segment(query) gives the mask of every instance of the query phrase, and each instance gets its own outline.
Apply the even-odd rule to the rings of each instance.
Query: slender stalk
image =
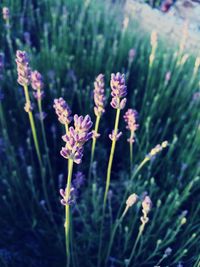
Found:
[[[70,206],[67,204],[65,207],[65,233],[66,249],[67,263],[67,267],[71,266],[70,265]],[[70,159],[68,161],[68,176],[67,180],[66,195],[66,200],[69,200],[70,195],[71,183],[73,168],[73,161],[74,160]]]
[[[92,146],[91,153],[90,164],[88,177],[90,182],[91,177],[92,165],[94,158],[95,149],[96,145],[96,139],[97,139],[95,135],[93,137]],[[102,117],[98,116],[97,115],[96,119],[94,132],[95,132],[97,135],[99,126],[100,118]]]
[[[145,224],[142,224],[140,227],[139,232],[134,245],[130,255],[129,260],[127,264],[127,267],[129,266],[134,255],[135,251],[136,248],[142,234],[144,229]]]
[[[104,207],[106,204],[107,196],[110,184],[110,179],[112,166],[114,154],[115,150],[116,142],[117,141],[115,137],[112,141],[112,143],[110,155],[108,165],[107,172],[106,187],[104,195]],[[118,132],[118,128],[120,115],[120,109],[117,109],[115,123],[114,131],[114,135],[116,136]]]
[[[133,166],[133,142],[131,142],[132,139],[134,134],[133,131],[131,131],[130,142],[129,141],[130,146],[129,144],[130,148],[130,174],[132,172]]]
[[[30,109],[28,113],[30,122],[33,138],[35,147],[37,155],[41,169],[42,171],[42,165],[43,167],[41,154],[40,152],[38,140],[37,136],[36,129],[33,117],[32,111]],[[29,105],[31,105],[30,99],[28,91],[28,89],[27,85],[24,85],[24,90],[26,102]]]
[[[115,224],[113,230],[111,234],[111,237],[109,243],[107,252],[105,260],[105,266],[107,266],[108,259],[110,255],[111,250],[114,239],[117,229],[122,222],[129,208],[127,205],[121,217],[118,220],[117,219]]]
[[[110,180],[112,165],[115,149],[116,143],[116,139],[115,137],[112,141],[111,151],[110,154],[107,171],[106,187],[104,195],[103,210],[102,218],[101,220],[100,233],[100,237],[98,253],[98,259],[97,266],[99,267],[101,263],[101,254],[102,246],[103,230],[103,226],[105,213],[107,197],[108,192],[110,184]],[[120,116],[120,109],[117,109],[115,121],[114,131],[114,135],[116,136],[118,131],[119,120]]]

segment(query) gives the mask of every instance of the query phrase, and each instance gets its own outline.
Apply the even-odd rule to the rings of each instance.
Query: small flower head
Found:
[[[72,182],[75,188],[78,189],[83,185],[85,181],[85,177],[83,173],[79,171],[78,171],[75,176],[75,178]]]
[[[30,70],[28,57],[25,51],[23,51],[17,50],[16,55],[16,60],[18,76],[18,80],[17,80],[20,85],[24,86],[28,86],[30,83],[30,78],[31,70]]]
[[[170,81],[171,77],[171,73],[172,72],[168,71],[165,76],[165,83],[168,83]]]
[[[63,136],[63,139],[66,143],[65,147],[62,147],[61,152],[60,152],[63,157],[68,159],[72,159],[75,163],[80,164],[82,160],[83,154],[83,146],[88,140],[92,138],[93,133],[90,130],[91,126],[92,128],[92,124],[89,114],[84,117],[82,116],[74,115],[74,127],[70,127],[68,132],[67,134]]]
[[[122,136],[122,132],[117,132],[117,134],[115,134],[114,129],[110,135],[109,133],[109,138],[113,141],[118,141],[121,136]]]
[[[136,50],[133,48],[129,50],[129,54],[128,58],[129,64],[133,64],[131,63],[133,62],[136,55]]]
[[[165,250],[164,254],[166,258],[167,257],[171,255],[172,251],[173,250],[169,247]]]
[[[31,85],[34,90],[41,90],[43,87],[43,79],[41,74],[37,71],[32,71],[31,74]]]
[[[3,19],[5,20],[9,20],[10,14],[9,8],[7,7],[3,7],[2,11]]]
[[[70,191],[70,195],[68,199],[67,200],[66,193],[66,189],[64,190],[65,189],[60,189],[60,194],[62,198],[60,202],[61,202],[61,204],[65,206],[67,205],[71,205],[75,203],[76,202],[77,194],[77,190],[73,187],[71,187]]]
[[[146,158],[151,159],[155,156],[165,148],[168,146],[168,141],[165,141],[160,144],[156,145],[156,147],[154,147],[146,157]]]
[[[138,200],[138,196],[134,193],[130,195],[126,201],[126,205],[129,207],[132,207]]]
[[[100,116],[105,112],[104,105],[105,107],[105,103],[104,86],[105,86],[104,81],[104,76],[103,74],[99,74],[96,79],[94,83],[94,104],[95,102],[94,112],[96,116]]]
[[[66,124],[68,125],[72,121],[71,112],[72,114],[71,110],[63,98],[58,98],[60,99],[54,99],[54,104],[53,106],[58,117],[58,119],[61,123],[65,125]]]
[[[137,117],[138,115],[137,111],[136,111],[132,109],[128,109],[124,116],[124,119],[127,124],[126,128],[130,130],[131,132],[131,136],[128,140],[128,142],[129,142],[133,143],[134,141],[134,134],[136,130],[137,130],[139,126],[136,122]]]
[[[31,103],[30,102],[26,102],[24,108],[24,110],[28,113],[32,111],[33,109],[33,107]]]
[[[143,213],[148,214],[150,211],[152,207],[152,203],[150,197],[149,196],[145,196],[144,200],[142,202]]]
[[[117,74],[111,74],[111,79],[110,84],[112,92],[111,93],[112,97],[111,106],[115,109],[122,109],[124,108],[126,103],[126,99],[125,97],[127,94],[127,88],[125,84],[125,75],[118,72]]]

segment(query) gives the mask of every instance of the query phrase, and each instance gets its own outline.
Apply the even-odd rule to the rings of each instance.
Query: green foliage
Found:
[[[63,144],[61,137],[64,131],[59,123],[52,107],[54,98],[63,97],[71,107],[73,114],[90,114],[94,123],[92,90],[95,77],[100,73],[105,73],[107,102],[106,112],[101,119],[99,131],[101,135],[97,141],[91,180],[87,180],[90,161],[91,143],[85,146],[83,164],[74,167],[74,171],[82,170],[86,177],[86,185],[82,188],[77,203],[72,209],[72,228],[71,245],[72,257],[71,266],[97,266],[97,259],[100,227],[106,178],[106,171],[111,143],[108,134],[113,130],[115,114],[110,106],[110,90],[109,86],[110,74],[119,71],[127,74],[128,100],[126,108],[135,108],[139,114],[139,128],[136,133],[136,141],[133,147],[133,170],[130,175],[129,145],[126,140],[129,135],[121,116],[119,129],[123,131],[123,135],[116,145],[111,178],[112,197],[109,197],[104,217],[103,238],[101,261],[103,267],[112,231],[126,205],[126,197],[130,194],[135,193],[140,196],[146,191],[154,203],[147,224],[137,246],[130,266],[155,266],[163,257],[162,266],[178,266],[180,261],[185,266],[198,266],[200,232],[199,177],[200,173],[199,162],[200,146],[199,123],[200,98],[194,95],[199,89],[199,71],[194,72],[195,58],[191,55],[183,64],[184,51],[180,53],[179,47],[170,48],[158,38],[158,44],[152,66],[148,63],[151,52],[150,36],[142,31],[136,22],[130,20],[127,29],[124,25],[123,4],[107,1],[77,0],[63,1],[46,0],[30,1],[12,0],[4,1],[1,7],[6,6],[10,7],[10,28],[5,28],[5,22],[1,17],[0,30],[0,52],[5,53],[5,66],[0,84],[0,91],[5,96],[0,102],[0,190],[1,195],[0,238],[0,266],[48,266],[56,267],[65,266],[64,223],[64,210],[59,201],[59,187],[65,188],[67,180],[67,161],[61,157],[59,152]],[[50,177],[46,150],[43,142],[40,122],[37,118],[37,103],[33,111],[43,160],[45,167],[45,179],[52,212],[45,202],[40,170],[26,112],[24,112],[25,100],[23,90],[17,83],[15,53],[17,49],[24,50],[29,54],[31,66],[44,76],[45,88],[45,98],[43,102],[43,110],[48,114],[44,122],[54,180]],[[128,260],[140,227],[141,201],[131,208],[117,228],[109,260],[108,266],[128,266]],[[167,139],[170,145],[152,160],[146,163],[141,170],[130,179],[137,167],[154,146]],[[131,64],[128,55],[131,48],[135,48],[136,54]],[[168,247],[172,248],[171,254],[165,258],[165,251]],[[24,32],[30,33],[30,43],[26,42]],[[167,72],[172,73],[169,82],[165,79]],[[33,102],[32,91],[28,88]]]

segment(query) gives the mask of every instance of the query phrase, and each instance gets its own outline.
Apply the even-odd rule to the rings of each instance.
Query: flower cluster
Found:
[[[128,109],[124,116],[124,119],[127,124],[126,128],[130,130],[131,131],[131,135],[129,139],[127,141],[131,143],[135,142],[134,141],[134,136],[135,132],[138,128],[139,126],[136,122],[137,117],[138,115],[137,111],[136,111],[132,109]]]
[[[94,112],[96,116],[101,116],[105,111],[104,107],[105,103],[104,86],[104,76],[103,74],[99,74],[96,79],[94,83],[94,104],[95,102]]]
[[[16,60],[18,76],[18,80],[17,80],[20,85],[24,86],[28,86],[30,84],[30,80],[31,70],[30,70],[28,57],[25,51],[23,51],[17,50],[16,55]]]
[[[118,131],[116,135],[114,129],[110,135],[109,133],[109,137],[112,141],[116,140],[114,141],[118,141],[118,139],[122,136],[122,132],[120,131],[119,133]]]
[[[62,198],[60,202],[61,202],[61,204],[65,206],[67,205],[71,205],[75,203],[77,195],[77,190],[73,187],[71,187],[70,191],[70,195],[69,199],[66,199],[66,189],[64,190],[65,189],[60,189],[60,194]]]
[[[126,201],[127,208],[128,207],[132,207],[138,200],[138,195],[134,193],[130,195]]]
[[[60,189],[60,195],[62,196],[61,203],[61,204],[65,206],[67,205],[71,205],[75,203],[78,196],[78,191],[83,184],[84,184],[85,178],[85,177],[82,172],[77,172],[75,176],[75,178],[72,182],[72,185],[70,191],[70,196],[68,200],[66,198],[66,190]]]
[[[59,99],[55,99],[54,101],[54,105],[53,106],[58,117],[58,119],[62,124],[67,125],[65,124],[69,125],[72,120],[71,114],[72,114],[71,110],[65,101],[61,96]]]
[[[32,88],[36,91],[34,92],[33,93],[34,97],[39,100],[41,100],[44,96],[44,91],[40,89],[44,88],[42,87],[44,86],[43,81],[42,75],[37,71],[32,71],[31,74],[31,84]]]
[[[146,158],[150,159],[154,157],[157,153],[161,152],[162,150],[168,146],[168,141],[166,141],[162,142],[162,143],[157,145],[156,147],[152,149],[148,155],[147,154]]]
[[[126,103],[126,99],[125,97],[127,94],[127,88],[125,84],[125,75],[118,72],[117,74],[111,74],[111,79],[110,84],[112,92],[111,93],[112,97],[111,106],[115,109],[122,109],[124,108]]]
[[[143,216],[139,219],[141,219],[142,225],[144,225],[149,221],[148,214],[150,211],[152,207],[152,203],[150,198],[149,196],[145,196],[144,200],[142,202],[142,210]]]
[[[7,7],[3,7],[2,11],[3,19],[5,20],[9,20],[10,15],[9,8]]]
[[[85,181],[85,177],[83,173],[79,171],[75,174],[75,178],[72,182],[75,188],[78,189],[83,185]]]
[[[92,131],[90,131],[91,126],[92,128],[92,123],[91,119],[89,115],[87,115],[84,117],[82,116],[74,115],[74,127],[70,127],[68,132],[67,134],[63,136],[63,139],[66,143],[65,147],[62,147],[61,152],[60,152],[63,157],[68,159],[72,159],[75,163],[80,164],[82,160],[83,154],[83,146],[88,140],[92,138]]]
[[[136,55],[136,50],[133,48],[129,50],[128,60],[130,65],[131,65],[134,60],[134,59]]]
[[[4,69],[4,53],[0,53],[0,80],[2,78],[2,74]]]

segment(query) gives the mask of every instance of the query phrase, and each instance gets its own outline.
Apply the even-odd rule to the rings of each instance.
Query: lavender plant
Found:
[[[97,259],[100,266],[152,266],[156,265],[177,266],[198,266],[199,260],[199,187],[199,58],[190,51],[184,51],[188,36],[185,26],[180,44],[168,45],[167,39],[164,43],[159,34],[148,34],[141,30],[140,25],[122,12],[123,4],[116,1],[89,1],[73,0],[66,2],[49,0],[24,2],[17,0],[1,3],[2,13],[0,27],[0,181],[1,203],[0,266],[65,266],[66,256],[68,266],[97,266]],[[16,69],[14,65],[14,54],[16,50],[25,51],[31,59],[31,66],[42,73],[27,71],[28,65],[20,59],[18,64],[22,85],[32,83],[35,100],[27,89],[31,103],[37,103],[33,110],[29,110],[33,105],[26,105],[26,109],[32,114],[42,161],[44,179],[41,184],[37,160],[38,156],[31,131],[22,108],[24,100],[23,91],[16,89]],[[82,128],[83,121],[92,122],[89,118],[76,116],[76,123],[71,114],[91,114],[95,111],[96,127]],[[110,74],[118,71],[126,75],[114,74],[111,80],[112,106],[105,107],[105,99],[109,97],[108,83]],[[139,120],[133,111],[124,114],[124,121],[120,109],[125,103],[124,97],[131,110],[138,110]],[[47,115],[44,122],[47,148],[45,144],[41,121],[35,119],[39,109],[39,118],[43,118],[44,110]],[[58,204],[60,199],[65,208],[65,236],[63,232],[63,221],[62,206]],[[63,127],[58,127],[52,107],[53,100],[56,113]],[[49,180],[50,169],[48,165],[48,155],[51,164],[53,177]],[[96,143],[97,137],[91,132],[96,129],[95,133],[101,133],[101,138]],[[124,133],[119,142],[116,140],[121,129]],[[116,127],[111,122],[118,117]],[[61,150],[63,132],[65,144]],[[64,179],[68,167],[68,181]],[[59,156],[59,150],[68,163]],[[3,7],[7,7],[9,12],[3,12]],[[92,139],[92,146],[85,140]],[[109,132],[112,127],[116,128],[113,133]],[[41,113],[38,103],[41,98]],[[109,133],[111,139],[112,157],[110,146]],[[128,149],[127,138],[131,141]],[[45,99],[41,97],[45,90]],[[112,112],[116,111],[114,119]],[[44,185],[47,193],[45,197]],[[94,178],[89,180],[89,175]]]

